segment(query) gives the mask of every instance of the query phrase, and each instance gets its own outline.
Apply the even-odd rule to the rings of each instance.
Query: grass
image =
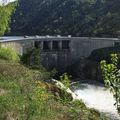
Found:
[[[10,48],[0,47],[0,59],[3,59],[15,62],[18,62],[20,60],[19,57],[15,51]]]
[[[70,102],[62,104],[61,100],[55,99],[55,97],[51,91],[47,89],[44,80],[45,79],[49,78],[49,74],[45,71],[41,71],[29,69],[28,68],[23,66],[22,64],[18,63],[9,62],[4,60],[0,60],[0,120],[102,120],[100,116],[102,116],[101,115],[98,111],[90,109],[87,108],[83,102],[79,101]],[[107,120],[107,118],[103,119]]]

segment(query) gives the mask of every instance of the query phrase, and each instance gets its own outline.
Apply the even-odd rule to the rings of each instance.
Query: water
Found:
[[[74,90],[74,92],[78,97],[79,99],[83,100],[83,101],[89,108],[93,108],[99,110],[99,111],[104,113],[110,118],[112,119],[110,120],[120,120],[120,118],[114,105],[115,101],[112,94],[111,94],[109,90],[105,90],[107,89],[101,84],[97,83],[78,83],[73,86],[75,86],[73,90]]]

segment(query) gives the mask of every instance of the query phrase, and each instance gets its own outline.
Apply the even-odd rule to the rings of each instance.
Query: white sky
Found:
[[[17,0],[0,0],[0,6],[3,2],[3,1],[7,2],[5,1],[9,2],[12,2]]]

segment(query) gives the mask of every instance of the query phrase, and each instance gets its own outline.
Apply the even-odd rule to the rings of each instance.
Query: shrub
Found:
[[[66,73],[64,73],[64,74],[60,76],[60,81],[64,84],[66,88],[69,88],[70,86],[70,80],[71,76]]]
[[[18,62],[20,60],[18,54],[16,52],[9,48],[2,48],[1,46],[0,51],[0,59],[2,59],[14,62]]]
[[[33,48],[35,49],[31,49],[26,52],[28,53],[24,53],[22,57],[21,56],[21,60],[23,63],[24,64],[34,69],[38,69],[42,68],[41,59],[40,55],[40,51],[41,50],[37,49]]]
[[[110,89],[113,94],[114,97],[116,101],[115,105],[116,105],[118,111],[120,112],[120,69],[118,69],[118,58],[117,54],[111,54],[111,62],[113,62],[109,64],[104,60],[100,62],[102,73],[103,71],[103,76],[105,83],[106,87]]]
[[[72,100],[72,95],[68,93],[67,94],[67,89],[69,89],[70,85],[70,78],[71,76],[66,73],[64,73],[64,74],[60,76],[60,80],[63,84],[65,87],[65,88],[61,90],[61,98],[63,99],[61,99],[63,103],[64,103],[68,102]]]

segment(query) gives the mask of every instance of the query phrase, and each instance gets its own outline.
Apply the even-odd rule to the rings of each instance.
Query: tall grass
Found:
[[[16,52],[9,48],[0,47],[0,59],[2,59],[14,62],[18,62],[20,59]]]
[[[29,69],[18,62],[15,62],[19,60],[19,59],[18,55],[8,48],[0,48],[0,120],[101,120],[100,117],[100,113],[94,110],[91,110],[86,107],[81,101],[74,102],[70,101],[65,103],[64,105],[61,101],[61,100],[55,98],[54,94],[48,89],[47,88],[46,84],[43,79],[49,79],[49,75],[50,74],[45,71],[41,70]],[[106,120],[108,119],[103,119]]]

